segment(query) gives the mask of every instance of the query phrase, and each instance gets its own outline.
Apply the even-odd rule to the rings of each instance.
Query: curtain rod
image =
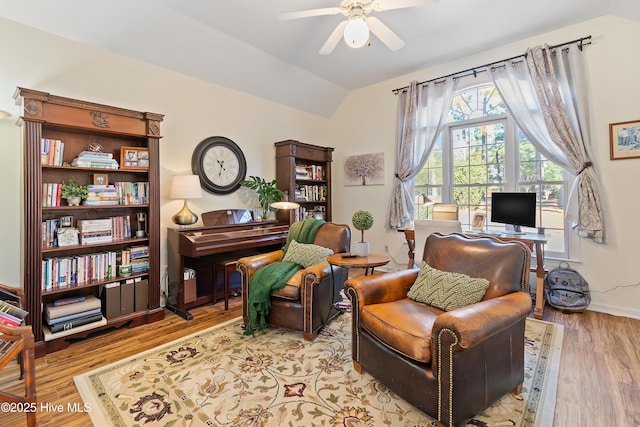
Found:
[[[418,85],[422,85],[441,80],[451,77],[458,78],[464,77],[470,75],[476,76],[477,73],[487,71],[482,69],[504,62],[511,61],[522,57],[526,57],[526,53],[519,55],[485,64],[480,66],[473,67],[468,69],[418,83]],[[584,37],[552,46],[550,46],[550,49],[554,49],[576,43],[578,43],[578,48],[582,51],[583,46],[591,44],[591,35],[589,35]],[[410,86],[404,86],[404,87],[393,89],[393,93],[396,95],[402,91],[406,91]]]

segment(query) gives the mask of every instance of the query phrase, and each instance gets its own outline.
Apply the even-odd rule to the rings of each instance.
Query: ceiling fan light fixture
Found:
[[[359,48],[365,45],[369,39],[369,28],[367,24],[362,16],[355,16],[350,18],[348,23],[345,28],[344,33],[344,38],[345,42],[349,47],[354,48]]]

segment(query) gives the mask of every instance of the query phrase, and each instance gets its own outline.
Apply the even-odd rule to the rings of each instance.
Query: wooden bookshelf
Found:
[[[72,340],[85,337],[91,333],[108,327],[135,326],[164,319],[164,310],[160,305],[160,212],[159,151],[161,114],[136,111],[53,95],[32,89],[17,88],[15,98],[22,108],[21,124],[24,137],[24,287],[26,307],[29,312],[27,323],[32,325],[36,342],[36,357],[67,347]],[[101,288],[107,283],[127,280],[133,278],[148,279],[147,308],[108,321],[106,325],[65,335],[44,342],[42,307],[56,299],[80,295],[100,295]],[[110,276],[83,283],[48,289],[44,284],[43,266],[45,259],[62,257],[80,257],[107,251],[121,251],[136,245],[148,246],[149,260],[148,271],[121,278],[116,271]],[[143,204],[123,204],[104,206],[69,206],[63,199],[58,206],[43,207],[43,183],[62,183],[72,177],[81,185],[92,184],[95,173],[108,175],[109,184],[120,182],[148,182],[148,202]],[[73,227],[80,220],[101,219],[128,215],[131,220],[131,237],[97,244],[43,247],[43,221],[55,219],[63,216],[73,216]],[[121,147],[133,147],[148,157],[148,167],[109,169],[71,166],[78,154],[100,144],[104,153],[112,153],[112,158],[121,163]],[[59,162],[51,165],[44,161],[42,139],[64,141],[64,148]],[[147,234],[136,237],[137,226],[136,216],[139,212],[146,215]]]
[[[328,222],[332,220],[332,193],[331,170],[333,148],[313,145],[293,140],[286,140],[275,143],[276,151],[276,178],[278,182],[277,187],[288,193],[290,201],[294,201],[299,204],[301,208],[291,211],[277,211],[278,220],[291,223],[295,221],[304,219],[308,214],[321,213],[323,218]]]

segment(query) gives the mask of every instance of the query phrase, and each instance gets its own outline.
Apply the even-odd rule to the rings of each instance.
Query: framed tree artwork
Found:
[[[377,185],[384,185],[384,153],[374,153],[350,156],[345,159],[344,168],[345,186],[352,186]]]

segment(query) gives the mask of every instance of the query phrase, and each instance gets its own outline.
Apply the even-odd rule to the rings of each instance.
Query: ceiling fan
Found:
[[[320,50],[319,54],[329,54],[335,49],[342,36],[349,47],[358,48],[367,44],[371,32],[376,36],[388,47],[394,51],[403,47],[406,43],[377,18],[368,15],[372,12],[379,12],[396,9],[414,7],[434,3],[439,0],[343,0],[338,7],[321,8],[280,14],[279,19],[285,20],[319,16],[342,14],[348,19],[339,23]]]

